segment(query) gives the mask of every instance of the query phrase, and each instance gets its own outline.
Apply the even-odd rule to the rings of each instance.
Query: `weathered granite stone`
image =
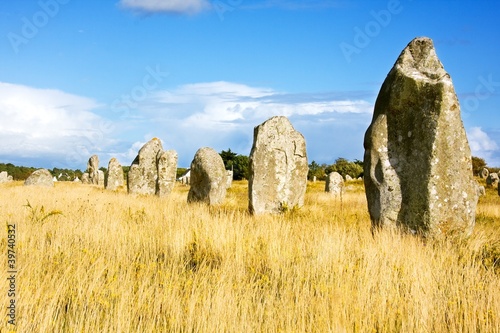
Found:
[[[86,173],[83,173],[82,176],[81,182],[84,184],[90,184],[90,180],[89,175],[86,171]]]
[[[333,195],[339,196],[341,195],[344,188],[344,180],[342,176],[337,172],[331,172],[327,177],[325,187],[325,192],[327,192]]]
[[[460,115],[460,108],[450,76],[444,69],[436,54],[432,41],[427,38],[416,38],[404,49],[381,87],[376,103],[372,122],[365,135],[364,179],[369,210],[373,228],[386,227],[400,227],[404,230],[427,236],[447,235],[451,233],[471,234],[475,223],[475,212],[478,198],[477,187],[473,178],[470,149]]]
[[[354,179],[349,175],[348,174],[345,176],[345,180],[347,181],[351,181]]]
[[[486,179],[489,175],[489,170],[487,168],[483,168],[480,172],[479,175],[481,179]]]
[[[220,155],[212,148],[204,147],[206,148],[201,148],[197,151],[191,164],[190,183],[191,186],[188,195],[188,202],[203,202],[212,205],[221,204],[224,200],[226,195],[227,175],[223,161]]]
[[[227,175],[227,179],[226,188],[228,189],[232,187],[233,177],[233,171],[231,170],[226,170]]]
[[[50,187],[54,187],[53,177],[49,171],[45,169],[39,169],[34,172],[25,180],[24,185],[27,186],[33,186]]]
[[[497,173],[490,173],[486,179],[486,182],[487,186],[493,187],[497,187],[499,183],[499,177]]]
[[[250,157],[249,198],[249,210],[252,214],[271,213],[280,213],[287,207],[291,208],[303,206],[307,182],[308,166],[305,140],[301,133],[295,130],[287,117],[280,116],[271,118],[254,129],[254,139]]]
[[[87,164],[87,172],[89,175],[89,182],[90,184],[99,185],[99,159],[97,155],[92,155],[94,156],[91,156]]]
[[[138,155],[132,163],[128,175],[128,180],[127,184],[129,193],[134,194],[155,194],[156,192],[158,175],[157,168],[157,156],[159,152],[163,150],[161,142],[158,138],[154,138],[146,143],[139,151]]]
[[[158,152],[157,159],[157,169],[158,177],[156,194],[161,197],[165,197],[169,195],[172,191],[175,185],[176,179],[177,168],[178,158],[177,152],[173,150],[163,151],[163,150]]]
[[[484,186],[478,186],[478,194],[479,196],[483,196],[486,195],[486,191]]]
[[[108,168],[105,177],[105,188],[109,190],[117,190],[123,187],[125,183],[123,170],[122,166],[116,158],[111,158],[108,164]]]
[[[12,181],[13,180],[12,176],[8,175],[7,171],[3,171],[1,172],[0,173],[0,183],[7,183]]]

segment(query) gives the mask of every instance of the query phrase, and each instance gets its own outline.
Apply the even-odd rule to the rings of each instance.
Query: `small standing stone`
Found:
[[[82,184],[90,184],[90,182],[89,173],[86,172],[82,174],[82,178],[81,180]]]
[[[24,183],[24,186],[33,186],[50,187],[54,187],[53,177],[49,171],[45,169],[38,169],[29,176]]]
[[[210,205],[214,205],[222,203],[226,197],[227,175],[223,161],[220,155],[212,148],[205,147],[200,149],[197,151],[191,164],[190,189],[188,195],[188,202],[204,202]]]
[[[480,172],[479,175],[481,179],[486,179],[489,175],[489,170],[487,168],[483,168]]]
[[[156,194],[161,197],[165,197],[169,195],[172,191],[174,187],[176,181],[176,177],[178,158],[177,152],[173,150],[163,151],[163,150],[158,152],[157,159],[157,171],[158,175],[157,188]]]
[[[333,195],[339,196],[341,195],[344,188],[344,180],[342,176],[337,172],[331,172],[327,177],[325,187],[325,192],[327,192]]]
[[[92,155],[94,156],[91,156],[87,164],[87,172],[89,175],[89,180],[90,184],[99,185],[100,178],[99,171],[99,159],[97,155]]]
[[[233,177],[233,171],[231,170],[226,170],[227,175],[227,179],[226,188],[228,189],[232,187]]]
[[[349,175],[348,174],[345,176],[345,180],[347,181],[351,181],[354,179]]]
[[[0,172],[0,183],[7,183],[12,181],[13,180],[12,176],[8,175],[9,174],[5,171],[1,171],[3,172]]]
[[[498,186],[499,181],[499,177],[497,173],[490,173],[486,179],[486,182],[487,186],[496,187]]]
[[[125,182],[124,181],[124,174],[122,166],[116,158],[111,158],[108,164],[108,168],[105,177],[105,188],[109,190],[116,190],[124,186]]]

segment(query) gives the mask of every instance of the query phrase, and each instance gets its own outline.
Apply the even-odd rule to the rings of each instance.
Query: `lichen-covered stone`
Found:
[[[342,193],[344,186],[344,180],[342,176],[337,172],[331,172],[327,177],[325,185],[325,192],[327,192],[333,195],[340,196]]]
[[[487,186],[493,187],[497,187],[499,183],[499,177],[497,173],[491,173],[487,176],[486,181]]]
[[[295,130],[290,122],[286,117],[278,116],[269,119],[254,129],[254,139],[250,157],[249,198],[249,210],[252,214],[271,213],[280,213],[285,206],[290,208],[303,206],[307,182],[308,165],[305,140],[301,133]]]
[[[158,175],[157,168],[157,153],[163,150],[161,142],[158,138],[154,138],[146,143],[139,151],[137,156],[132,163],[129,170],[127,184],[129,193],[134,194],[150,194],[154,195],[156,192]]]
[[[99,159],[97,155],[92,155],[94,156],[91,156],[87,164],[87,172],[89,175],[89,182],[90,184],[99,185],[100,176],[99,173]]]
[[[123,170],[122,166],[116,158],[111,158],[108,164],[108,168],[105,177],[105,188],[109,190],[117,190],[123,187],[125,183]]]
[[[82,184],[90,184],[90,182],[89,173],[86,172],[82,174],[82,178],[81,180]]]
[[[35,171],[25,180],[24,185],[27,186],[33,186],[50,187],[54,187],[53,177],[49,171],[45,169],[39,169]]]
[[[367,200],[373,228],[384,227],[397,227],[426,236],[432,236],[452,233],[471,234],[475,222],[475,212],[478,198],[477,187],[473,177],[470,149],[460,115],[460,107],[450,76],[444,69],[436,54],[432,41],[427,38],[416,38],[404,49],[383,84],[377,98],[372,122],[365,135],[364,176]]]
[[[158,175],[157,186],[156,194],[161,197],[165,197],[169,195],[172,191],[175,185],[178,159],[178,153],[174,150],[169,150],[167,151],[159,151],[157,157],[157,171]]]
[[[480,172],[479,174],[480,178],[485,179],[489,176],[489,170],[487,168],[483,168]]]
[[[188,202],[203,202],[212,205],[220,204],[224,201],[226,194],[227,176],[223,160],[219,154],[212,148],[204,147],[206,148],[201,148],[197,151],[191,164],[190,183],[191,186],[188,195]]]
[[[8,175],[7,171],[4,171],[0,172],[0,183],[7,183],[12,181],[13,179],[13,177],[9,175]]]

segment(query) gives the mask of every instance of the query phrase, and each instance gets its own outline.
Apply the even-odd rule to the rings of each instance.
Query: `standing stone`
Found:
[[[1,173],[0,171],[0,183],[7,183],[12,181],[13,179],[11,175],[10,177],[6,171],[2,171]]]
[[[487,168],[483,168],[480,172],[479,175],[481,179],[486,179],[489,175],[489,170]]]
[[[445,235],[450,233],[471,234],[475,223],[475,214],[478,197],[477,187],[473,177],[470,149],[461,118],[459,105],[450,76],[444,69],[436,54],[432,41],[428,38],[416,38],[404,49],[383,84],[377,98],[372,122],[365,135],[364,180],[369,211],[373,229],[381,227],[401,227],[402,229],[427,236]]]
[[[317,177],[315,176],[313,176],[313,182],[314,184],[317,180]]]
[[[53,177],[49,171],[45,169],[39,169],[34,172],[25,180],[24,185],[25,186],[33,186],[50,187],[54,187]]]
[[[157,168],[158,178],[157,185],[156,194],[161,197],[165,197],[169,195],[172,191],[174,187],[176,181],[176,177],[178,158],[177,152],[173,150],[163,151],[163,150],[158,152],[157,159]]]
[[[486,182],[487,186],[496,187],[498,186],[499,182],[499,177],[497,173],[490,173],[486,179]]]
[[[214,205],[222,203],[226,195],[227,175],[223,161],[220,155],[212,148],[204,147],[206,148],[201,148],[197,151],[191,164],[190,183],[191,186],[188,195],[188,202],[204,202],[210,205]]]
[[[87,173],[83,173],[82,176],[81,182],[84,184],[90,184],[90,182],[89,173],[85,172]]]
[[[249,210],[251,214],[272,213],[279,213],[286,207],[299,207],[303,206],[307,182],[308,166],[305,140],[301,133],[295,130],[287,117],[279,116],[271,118],[254,129],[254,140],[250,155],[249,200]]]
[[[87,164],[87,172],[89,175],[89,180],[90,184],[100,185],[99,184],[99,159],[97,155],[92,155],[94,156],[91,156]]]
[[[343,190],[344,186],[344,180],[342,176],[337,172],[331,172],[327,177],[325,187],[325,192],[327,192],[333,195],[340,196]]]
[[[106,185],[105,184],[105,175],[104,171],[100,170],[98,170],[98,176],[97,185],[102,186]]]
[[[227,178],[226,188],[228,189],[232,187],[233,177],[233,171],[231,170],[226,170]]]
[[[354,179],[349,175],[348,174],[345,176],[345,180],[347,181],[351,181]]]
[[[116,190],[124,186],[124,174],[122,166],[116,158],[111,158],[108,164],[108,168],[105,177],[105,188],[109,190]]]
[[[486,195],[486,191],[484,186],[478,186],[478,195],[480,196],[484,196]]]
[[[132,194],[155,194],[156,192],[158,175],[157,168],[157,160],[158,152],[163,150],[161,142],[158,138],[154,138],[146,143],[139,151],[138,155],[132,163],[128,175],[128,192]]]

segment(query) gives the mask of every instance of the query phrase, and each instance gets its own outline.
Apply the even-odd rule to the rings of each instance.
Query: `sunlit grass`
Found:
[[[5,223],[15,223],[17,227],[18,265],[18,332],[365,332],[500,332],[500,198],[492,189],[479,201],[476,231],[470,239],[426,242],[414,237],[382,232],[372,237],[362,182],[352,181],[339,199],[324,192],[324,182],[309,183],[304,208],[275,216],[252,216],[247,213],[247,183],[234,182],[223,205],[216,207],[186,203],[188,187],[178,185],[169,198],[130,196],[123,191],[111,192],[91,186],[69,183],[57,183],[54,189],[23,187],[20,182],[0,187],[0,215]],[[7,235],[5,231],[0,240],[5,258]],[[7,280],[1,279],[0,290],[5,296]],[[8,331],[5,316],[0,331]],[[39,218],[33,219],[34,209]]]

